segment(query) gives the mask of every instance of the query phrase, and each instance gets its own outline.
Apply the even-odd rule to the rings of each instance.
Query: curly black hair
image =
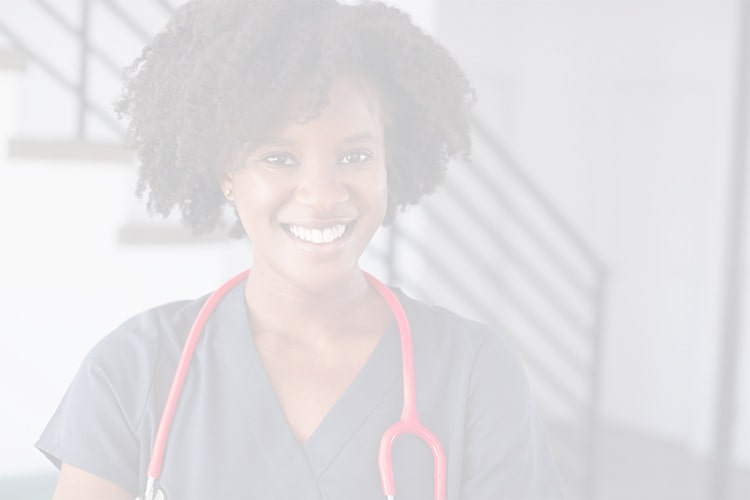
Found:
[[[255,145],[269,129],[295,119],[311,119],[326,105],[327,91],[339,71],[358,72],[377,89],[385,114],[385,139],[388,180],[388,210],[385,223],[393,222],[397,209],[417,202],[423,194],[430,192],[440,183],[449,159],[470,153],[469,109],[476,96],[466,76],[447,50],[414,25],[402,11],[375,1],[354,5],[342,5],[333,0],[193,0],[180,8],[165,27],[124,72],[124,90],[115,108],[119,115],[129,117],[129,143],[137,152],[139,166],[138,197],[148,193],[148,211],[166,216],[176,207],[182,212],[182,222],[198,233],[214,230],[228,201],[222,195],[219,180],[239,153]],[[289,109],[289,96],[302,85],[305,97],[302,109]]]

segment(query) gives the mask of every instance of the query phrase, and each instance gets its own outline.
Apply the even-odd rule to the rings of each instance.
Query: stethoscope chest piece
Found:
[[[163,489],[159,487],[153,479],[149,478],[147,482],[146,491],[141,495],[137,496],[134,500],[166,500],[166,495]]]
[[[166,495],[161,488],[157,488],[150,496],[146,494],[136,497],[134,500],[166,500]]]

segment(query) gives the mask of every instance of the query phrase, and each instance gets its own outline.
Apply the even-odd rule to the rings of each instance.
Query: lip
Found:
[[[317,218],[315,219],[300,219],[280,222],[282,226],[297,226],[315,229],[323,229],[337,225],[342,225],[340,224],[349,225],[357,220],[353,218],[333,218],[321,219]]]

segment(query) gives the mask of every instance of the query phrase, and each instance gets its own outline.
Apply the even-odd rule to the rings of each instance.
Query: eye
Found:
[[[360,150],[347,152],[341,159],[341,163],[346,164],[357,164],[364,163],[372,159],[373,155],[366,151]]]
[[[297,161],[292,154],[284,153],[276,152],[278,153],[271,153],[260,157],[260,161],[270,166],[276,167],[293,166],[297,165]]]

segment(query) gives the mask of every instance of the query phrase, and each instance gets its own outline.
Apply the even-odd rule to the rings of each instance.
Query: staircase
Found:
[[[91,292],[134,278],[146,283],[153,273],[179,273],[197,262],[213,260],[224,236],[211,235],[195,241],[173,220],[149,222],[132,200],[133,158],[122,146],[124,130],[111,111],[121,67],[130,62],[144,42],[161,26],[178,1],[141,0],[136,4],[119,0],[85,0],[62,4],[35,0],[0,6],[0,79],[5,102],[0,102],[0,190],[6,215],[37,199],[53,203],[48,210],[65,212],[62,219],[86,223],[62,228],[48,228],[49,211],[10,222],[12,239],[26,243],[7,252],[0,267],[0,293],[38,293],[37,285],[53,274],[56,278],[46,289],[87,304],[97,297]],[[380,233],[365,261],[389,275],[389,281],[421,299],[440,304],[498,328],[511,338],[525,363],[570,498],[593,498],[596,477],[599,397],[606,288],[606,268],[580,234],[527,175],[519,162],[483,122],[474,118],[475,145],[472,162],[454,164],[444,185],[418,209],[407,211],[394,227]],[[196,295],[240,263],[248,248],[233,243],[223,263],[192,277],[193,284],[176,283],[173,290],[163,290],[164,297],[184,296],[193,285]],[[101,304],[101,324],[89,325],[90,333],[73,340],[82,354],[128,308],[157,304],[160,296],[147,293],[122,305]],[[22,409],[40,416],[28,425],[31,437],[40,430],[70,379],[62,376],[52,391],[30,406],[16,396]],[[40,269],[29,277],[7,263],[15,259],[45,263],[50,240],[59,259],[68,269]],[[13,441],[11,447],[24,457],[21,463],[43,466],[28,444]],[[52,352],[38,364],[70,374],[71,367],[59,365]],[[93,265],[99,270],[76,287],[80,269]],[[34,311],[16,311],[15,319],[21,326]],[[88,189],[74,181],[76,172],[91,180]],[[171,257],[177,245],[186,262],[176,264]],[[44,237],[28,238],[29,231],[44,231]],[[34,347],[14,344],[12,352]],[[18,485],[11,477],[5,484]],[[48,50],[51,42],[59,51]]]

